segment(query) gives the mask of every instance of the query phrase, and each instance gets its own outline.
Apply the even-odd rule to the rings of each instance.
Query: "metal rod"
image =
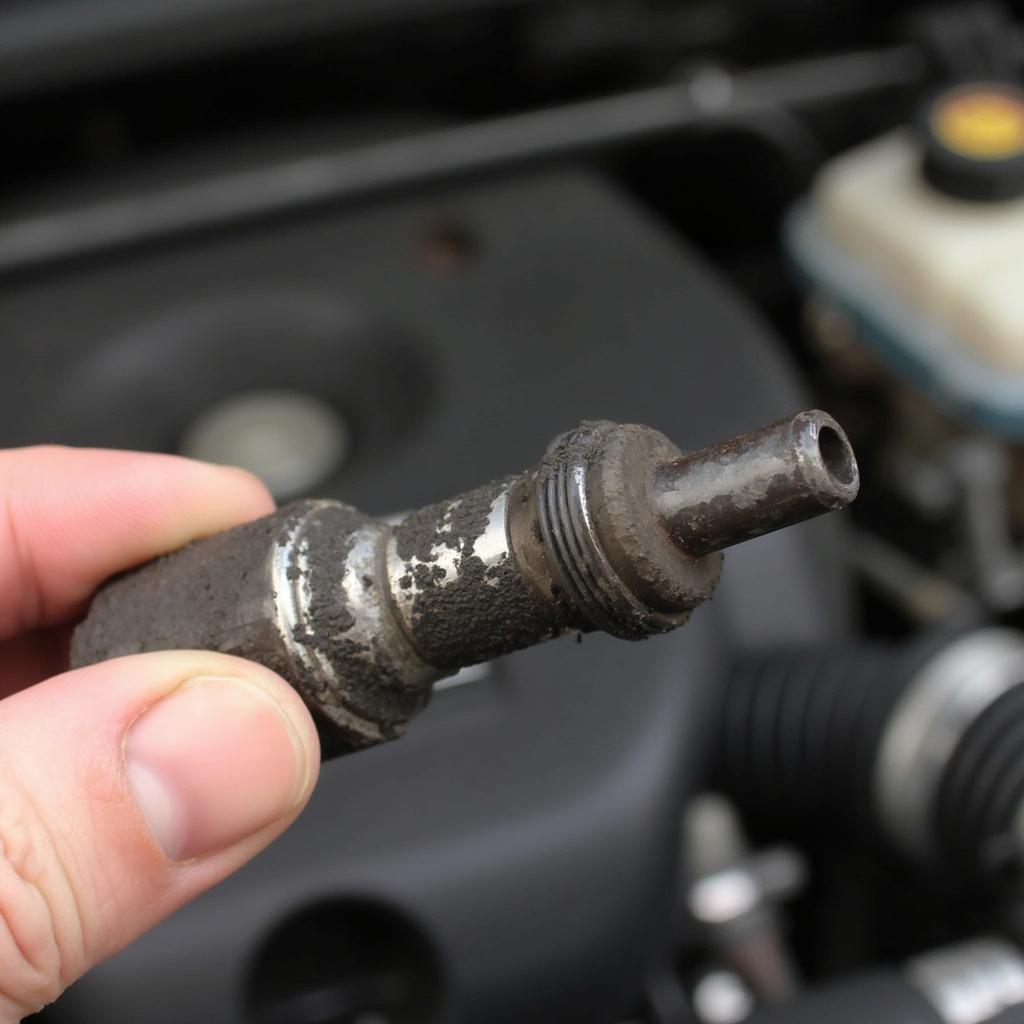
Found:
[[[0,225],[0,274],[8,274],[63,260],[78,258],[322,204],[347,202],[527,165],[560,160],[774,109],[801,109],[920,82],[925,73],[923,56],[912,46],[886,49],[862,51],[721,76],[713,90],[683,81],[583,102],[420,134],[357,148],[339,149],[218,174],[181,184],[24,216]]]
[[[853,500],[859,488],[859,474],[854,454],[844,431],[829,414],[813,409],[670,462],[659,469],[655,476],[654,499],[671,537],[690,554],[703,555],[844,506]]]

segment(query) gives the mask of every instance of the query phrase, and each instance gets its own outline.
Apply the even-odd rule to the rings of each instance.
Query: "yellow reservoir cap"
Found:
[[[923,153],[922,170],[925,178],[934,188],[950,197],[975,202],[1006,202],[1024,196],[1024,89],[1009,81],[973,81],[948,87],[929,99],[918,116],[917,125]]]
[[[1019,96],[985,87],[968,87],[945,96],[937,103],[932,113],[932,128],[938,140],[951,150],[969,158],[984,160],[1003,160],[1024,153],[1024,101]]]

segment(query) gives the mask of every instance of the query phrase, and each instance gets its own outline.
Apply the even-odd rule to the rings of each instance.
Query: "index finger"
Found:
[[[263,484],[247,472],[168,455],[44,446],[0,451],[0,640],[31,629],[67,621],[107,577],[203,537],[272,511],[275,504]]]

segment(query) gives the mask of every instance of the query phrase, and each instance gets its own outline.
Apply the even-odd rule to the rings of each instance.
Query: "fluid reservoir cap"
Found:
[[[919,123],[924,145],[923,175],[938,190],[955,197],[975,201],[990,202],[1013,199],[1024,195],[1024,90],[1011,83],[983,81],[960,84],[937,93],[925,106]]]

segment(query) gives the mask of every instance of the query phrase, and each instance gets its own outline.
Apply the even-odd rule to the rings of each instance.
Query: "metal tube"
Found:
[[[677,459],[661,467],[655,475],[654,500],[673,539],[690,554],[703,555],[807,519],[826,511],[843,507],[855,498],[859,485],[859,475],[852,449],[844,431],[829,414],[813,409]]]

